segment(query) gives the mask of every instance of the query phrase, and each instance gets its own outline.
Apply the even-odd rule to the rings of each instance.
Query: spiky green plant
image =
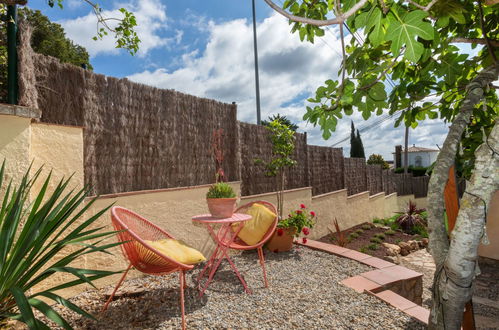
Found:
[[[232,198],[236,197],[235,193],[230,185],[224,182],[218,182],[220,183],[216,183],[210,187],[206,196],[208,198]]]
[[[79,307],[54,292],[84,283],[92,285],[92,281],[117,273],[109,271],[78,268],[72,263],[85,255],[100,252],[110,253],[106,250],[121,243],[101,243],[115,232],[102,232],[103,227],[90,229],[90,227],[108,208],[102,210],[88,219],[78,223],[84,213],[94,203],[94,199],[82,206],[89,190],[85,188],[78,191],[66,191],[70,179],[61,180],[52,193],[46,193],[52,175],[48,176],[32,201],[29,200],[30,193],[41,172],[41,168],[30,178],[29,169],[17,186],[11,181],[3,187],[5,160],[0,168],[0,189],[5,188],[0,207],[0,325],[9,318],[23,322],[31,329],[48,329],[47,325],[33,311],[37,310],[47,318],[65,329],[72,329],[68,323],[47,301],[52,301],[86,317],[94,318]],[[59,273],[67,273],[75,276],[64,282],[40,291],[35,291],[34,287],[45,282]]]

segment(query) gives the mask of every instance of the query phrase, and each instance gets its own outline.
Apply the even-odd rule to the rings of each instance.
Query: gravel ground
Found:
[[[222,263],[204,296],[200,299],[195,288],[195,280],[200,267],[187,274],[186,305],[187,326],[192,329],[262,329],[377,329],[423,329],[422,325],[399,311],[366,294],[360,294],[340,284],[340,280],[372,269],[355,261],[301,247],[295,247],[292,252],[274,253],[266,252],[266,263],[270,286],[269,290],[263,287],[263,278],[256,251],[246,252],[232,258],[236,265],[253,291],[252,295],[244,294],[242,286],[226,261]],[[76,329],[162,329],[179,328],[181,324],[178,285],[178,276],[170,275],[162,277],[149,276],[127,281],[126,286],[142,285],[147,287],[145,293],[136,297],[122,297],[112,302],[108,310],[101,316],[97,322],[82,318],[67,311],[62,312]],[[99,290],[87,291],[71,300],[96,316],[105,301],[104,294],[109,288]]]

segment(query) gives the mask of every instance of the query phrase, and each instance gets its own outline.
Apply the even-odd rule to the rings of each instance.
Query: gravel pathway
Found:
[[[252,251],[233,257],[234,262],[253,291],[251,295],[244,294],[242,286],[227,262],[223,262],[203,298],[199,299],[194,282],[199,268],[187,274],[186,305],[187,328],[220,329],[367,329],[423,329],[422,325],[401,312],[366,294],[360,294],[340,284],[340,280],[372,269],[355,261],[302,247],[295,247],[293,251],[278,254],[266,252],[266,263],[270,286],[269,290],[263,287],[263,279],[256,252]],[[162,329],[179,328],[181,323],[178,286],[178,276],[171,275],[163,277],[148,276],[127,281],[126,286],[142,285],[147,287],[145,293],[136,297],[122,297],[112,302],[107,312],[100,316],[97,322],[85,319],[64,310],[65,316],[70,318],[70,322],[76,329]],[[71,300],[94,314],[101,308],[105,299],[104,294],[109,288],[99,290],[87,291]]]

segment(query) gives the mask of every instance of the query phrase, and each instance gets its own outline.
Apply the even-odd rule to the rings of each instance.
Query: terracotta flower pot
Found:
[[[232,216],[234,212],[236,204],[237,198],[207,198],[208,209],[213,217],[222,218],[228,218]]]
[[[279,235],[280,232],[278,227],[269,241],[266,246],[270,251],[277,252],[282,252],[291,250],[293,247],[294,234],[296,233],[296,229],[294,228],[283,229],[282,233],[283,234]]]

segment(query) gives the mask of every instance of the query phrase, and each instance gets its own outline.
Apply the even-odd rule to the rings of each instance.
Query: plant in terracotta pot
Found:
[[[227,218],[232,216],[236,205],[237,198],[235,193],[230,185],[224,182],[218,182],[210,187],[206,196],[207,200],[208,208],[212,216],[222,218]]]
[[[277,252],[288,251],[292,249],[293,245],[293,239],[300,236],[300,234],[308,235],[315,224],[316,219],[316,215],[314,211],[308,211],[305,205],[301,204],[299,209],[291,212],[288,217],[279,221],[277,228],[273,236],[268,243],[267,248],[272,251]],[[302,238],[303,243],[307,243],[307,237]]]

